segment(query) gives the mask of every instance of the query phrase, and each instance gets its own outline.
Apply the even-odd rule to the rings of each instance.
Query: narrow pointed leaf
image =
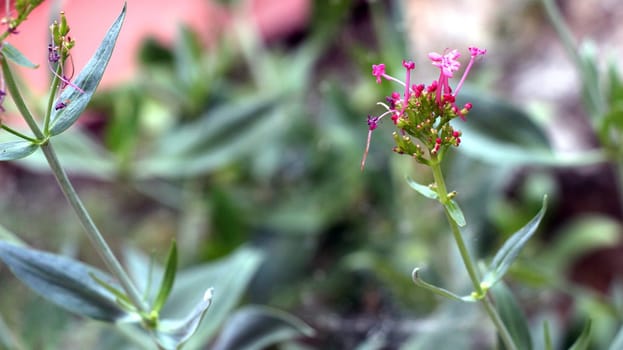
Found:
[[[518,349],[527,350],[532,350],[532,341],[530,331],[524,314],[512,293],[505,284],[501,282],[492,287],[490,290],[495,301],[495,306],[504,324],[508,330],[512,338],[515,345],[517,345]]]
[[[523,227],[515,233],[507,240],[496,254],[483,280],[483,284],[490,286],[492,286],[502,278],[515,260],[521,250],[536,231],[546,211],[546,201],[547,197],[544,197],[542,207],[535,217]]]
[[[18,159],[23,158],[33,153],[39,146],[29,141],[21,140],[19,141],[12,141],[8,142],[0,143],[0,161],[5,161]]]
[[[60,95],[59,100],[68,102],[66,107],[52,112],[50,134],[55,135],[60,134],[74,124],[78,118],[86,108],[102,77],[106,67],[110,59],[126,13],[126,6],[124,5],[121,13],[108,31],[99,47],[91,58],[72,83],[80,88],[84,91],[80,91],[71,86],[67,86]]]
[[[127,310],[136,310],[129,298],[120,288],[113,285],[97,277],[95,274],[91,273],[90,276],[93,280],[105,289],[116,297],[116,302],[122,307]]]
[[[61,256],[11,244],[4,242],[0,242],[0,259],[6,264],[16,277],[44,298],[71,312],[95,319],[110,322],[116,322],[129,315],[115,303],[115,297],[91,278],[91,274],[95,275],[102,280],[111,281],[111,277],[94,268],[77,261]]]
[[[202,300],[198,303],[185,319],[181,320],[163,320],[160,322],[160,326],[156,334],[156,340],[161,347],[168,350],[172,350],[179,349],[196,331],[201,321],[212,302],[213,293],[213,289],[209,288],[205,293]]]
[[[550,332],[549,322],[545,321],[543,324],[543,337],[544,343],[543,348],[546,350],[553,350],[553,344],[551,336],[551,330]]]
[[[38,68],[39,65],[33,63],[20,52],[19,50],[6,41],[2,43],[2,47],[1,51],[4,56],[10,60],[21,66],[29,68]]]
[[[616,350],[623,349],[623,327],[621,328],[620,328],[611,344],[610,345],[609,350]]]
[[[412,273],[412,278],[415,284],[418,286],[428,290],[435,294],[442,296],[449,299],[457,301],[470,302],[477,302],[476,298],[470,295],[466,296],[460,296],[443,288],[438,287],[429,283],[425,281],[419,277],[419,268],[415,268]]]
[[[418,183],[410,177],[408,176],[407,175],[406,180],[410,187],[422,195],[428,198],[433,199],[437,199],[439,198],[437,192],[436,192],[427,186]]]
[[[288,314],[272,308],[256,306],[249,306],[238,311],[228,320],[215,343],[212,347],[213,350],[244,350],[265,349],[275,345],[281,342],[304,336],[311,337],[314,333],[313,329],[300,320]]]
[[[173,241],[168,255],[166,263],[166,267],[160,288],[156,298],[154,302],[153,309],[154,311],[159,312],[166,301],[168,297],[173,286],[177,269],[177,252],[176,243],[177,242]]]
[[[460,227],[464,227],[466,225],[466,221],[463,213],[458,204],[455,200],[450,200],[446,205],[449,214],[452,218]]]
[[[586,323],[579,337],[569,349],[570,350],[584,350],[589,349],[590,345],[591,335],[592,321],[589,319]]]

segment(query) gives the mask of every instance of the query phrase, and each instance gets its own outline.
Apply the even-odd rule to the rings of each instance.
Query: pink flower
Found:
[[[486,49],[480,49],[476,47],[469,47],[468,49],[470,53],[471,56],[474,57],[481,55],[485,55],[487,51]]]
[[[443,75],[449,78],[453,77],[453,72],[457,71],[460,67],[460,63],[457,59],[461,56],[457,49],[454,49],[444,55],[434,52],[429,53],[429,57],[431,60],[433,65],[440,68]]]
[[[385,74],[385,64],[379,64],[377,65],[372,65],[372,73],[376,78],[376,82],[380,84],[382,76]]]

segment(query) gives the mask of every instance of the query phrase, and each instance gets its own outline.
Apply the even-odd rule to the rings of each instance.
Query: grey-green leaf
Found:
[[[590,341],[592,324],[592,320],[589,319],[586,323],[579,337],[569,349],[570,350],[584,350],[588,349],[590,345]]]
[[[29,68],[37,68],[40,66],[33,63],[20,52],[19,50],[6,41],[2,43],[2,47],[1,51],[4,56],[10,60],[22,66]]]
[[[466,225],[466,221],[464,215],[457,202],[453,200],[450,200],[446,205],[448,212],[454,221],[461,227],[465,226]]]
[[[213,350],[254,350],[265,349],[284,341],[303,336],[312,336],[314,333],[313,329],[299,319],[278,310],[266,307],[256,306],[248,306],[238,311],[228,320],[215,343],[212,347]]]
[[[166,267],[159,290],[152,309],[157,312],[159,312],[166,301],[173,286],[177,269],[177,248],[176,243],[177,242],[173,241],[170,248],[166,263]]]
[[[495,306],[511,336],[518,349],[532,350],[532,341],[530,331],[524,314],[515,298],[503,281],[493,286],[490,290],[495,301]]]
[[[425,281],[419,276],[419,272],[420,268],[415,268],[412,273],[412,279],[415,285],[425,289],[433,293],[449,299],[457,301],[470,302],[476,302],[477,300],[472,295],[460,296],[446,289],[436,286]]]
[[[197,330],[206,312],[211,304],[213,295],[213,289],[209,288],[204,294],[203,298],[195,306],[187,316],[181,320],[162,320],[156,333],[156,340],[162,349],[173,350],[179,349]]]
[[[621,328],[620,328],[615,337],[610,345],[609,350],[616,350],[623,349],[623,327]]]
[[[94,268],[77,261],[61,256],[11,244],[4,242],[0,242],[0,259],[6,264],[16,277],[44,298],[73,313],[99,320],[110,322],[119,321],[129,315],[115,303],[115,297],[91,278],[91,274],[95,275],[102,280],[112,281],[111,277]]]
[[[18,141],[12,141],[8,142],[0,143],[0,161],[5,161],[18,159],[23,158],[33,153],[39,146],[29,141],[20,140]]]
[[[66,87],[59,97],[59,101],[68,101],[67,107],[53,111],[51,115],[51,127],[49,131],[51,135],[58,135],[75,123],[78,118],[86,108],[102,77],[106,67],[110,59],[126,13],[126,6],[124,5],[121,13],[108,31],[99,47],[83,69],[76,78],[73,84],[81,88],[84,91],[79,91],[71,86]]]
[[[418,183],[410,177],[408,176],[407,175],[406,180],[410,187],[422,195],[428,198],[437,200],[439,198],[437,192],[434,191],[429,187]]]
[[[263,258],[261,251],[247,247],[242,247],[220,261],[199,266],[183,271],[178,272],[174,288],[167,302],[162,311],[162,315],[172,314],[183,315],[184,310],[192,309],[193,294],[199,297],[202,285],[214,286],[215,290],[215,303],[210,307],[209,314],[197,330],[195,335],[191,337],[184,348],[195,349],[205,348],[211,338],[219,329],[231,311],[238,303],[251,279]]]
[[[543,204],[541,209],[533,219],[515,233],[507,240],[496,254],[483,280],[483,284],[492,286],[502,278],[508,270],[517,257],[520,251],[535,232],[544,216],[546,211],[546,201],[547,197],[545,196],[543,200]]]

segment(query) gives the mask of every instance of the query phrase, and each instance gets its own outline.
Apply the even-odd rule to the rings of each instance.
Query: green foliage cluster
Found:
[[[203,49],[192,31],[181,26],[173,47],[163,47],[154,41],[145,41],[140,57],[142,72],[136,82],[97,95],[90,74],[101,77],[107,58],[79,74],[74,82],[84,93],[68,88],[59,97],[72,103],[51,113],[44,139],[16,140],[15,135],[2,132],[0,160],[12,159],[36,186],[51,186],[34,180],[49,172],[45,156],[38,149],[50,139],[69,177],[78,179],[78,189],[99,225],[121,252],[129,274],[158,315],[151,326],[177,330],[208,288],[214,287],[212,304],[184,348],[244,349],[279,348],[425,349],[492,348],[493,330],[480,311],[469,304],[439,298],[412,284],[412,268],[425,265],[426,282],[464,292],[470,285],[453,246],[448,244],[449,231],[439,208],[416,191],[436,200],[427,173],[404,157],[390,156],[392,138],[378,133],[364,173],[358,167],[365,145],[365,117],[381,93],[370,74],[371,63],[398,62],[408,56],[400,22],[399,3],[339,1],[313,1],[313,19],[304,41],[289,47],[264,45],[248,27],[224,36],[215,48]],[[574,349],[621,348],[622,286],[614,283],[606,296],[565,279],[576,258],[592,249],[616,245],[621,224],[603,216],[578,217],[555,233],[554,241],[521,241],[522,253],[503,245],[518,229],[529,238],[542,218],[547,230],[548,217],[541,210],[543,193],[549,193],[548,216],[560,205],[551,170],[609,162],[623,169],[621,154],[623,84],[614,64],[604,76],[597,70],[596,55],[584,50],[578,61],[584,72],[588,111],[594,117],[594,129],[603,145],[599,150],[560,155],[550,146],[545,128],[525,111],[486,92],[486,87],[465,87],[456,104],[473,103],[468,122],[456,121],[462,133],[460,148],[447,153],[442,169],[457,193],[454,212],[468,219],[465,236],[471,251],[482,257],[483,275],[500,307],[498,311],[521,349],[570,347]],[[77,262],[78,258],[100,266],[91,249],[75,234],[78,223],[70,212],[35,190],[22,206],[8,192],[2,199],[2,224],[19,235],[0,229],[0,285],[0,349],[58,349],[77,344],[90,349],[154,348],[153,337],[119,302],[124,294],[105,272]],[[52,293],[47,298],[79,314],[115,323],[79,320],[28,292],[4,271],[5,264],[25,276],[24,283],[42,294],[54,284],[28,273],[40,269],[65,278],[65,290],[86,279],[91,289],[74,288],[73,298]],[[356,10],[366,9],[376,41],[352,40],[345,46],[337,42]],[[548,304],[562,295],[573,298],[572,320],[565,320]],[[105,116],[102,125],[83,127],[73,125],[86,107]],[[5,42],[2,56],[28,67],[34,65]],[[521,168],[528,175],[513,191],[515,199],[507,197],[509,180]],[[166,259],[153,259],[135,246],[164,253],[175,234],[176,242]],[[72,259],[26,248],[24,241],[68,254]],[[180,339],[155,335],[162,347],[175,347]],[[90,297],[99,308],[85,309],[78,303]],[[539,211],[539,215],[522,231],[523,226]],[[41,206],[34,221],[32,209]]]

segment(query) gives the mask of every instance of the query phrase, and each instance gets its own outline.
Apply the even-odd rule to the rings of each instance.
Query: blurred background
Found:
[[[577,43],[576,57],[566,49],[540,1],[316,0],[165,1],[129,0],[126,21],[101,86],[85,115],[73,129],[54,140],[60,158],[100,229],[137,279],[145,278],[147,261],[162,263],[172,238],[177,240],[181,265],[169,312],[209,286],[215,287],[214,304],[188,349],[243,349],[236,341],[262,336],[271,340],[256,348],[287,349],[492,349],[496,336],[479,307],[446,301],[412,285],[411,270],[422,266],[424,278],[458,293],[469,293],[469,281],[454,246],[440,206],[409,189],[405,175],[427,184],[432,178],[427,169],[391,152],[391,122],[376,129],[365,171],[359,169],[367,132],[366,115],[381,112],[376,104],[398,87],[385,82],[377,86],[371,74],[371,64],[385,63],[389,73],[401,78],[403,58],[416,61],[415,81],[428,84],[437,75],[426,54],[456,47],[468,62],[467,46],[485,47],[489,53],[475,65],[461,98],[474,104],[466,122],[459,122],[463,143],[446,158],[447,182],[467,216],[466,236],[475,254],[486,262],[505,239],[537,213],[545,193],[549,198],[548,213],[534,240],[529,243],[506,279],[534,331],[536,345],[546,319],[558,349],[570,344],[589,318],[593,320],[592,347],[606,349],[623,321],[621,218],[623,95],[619,74],[623,29],[616,21],[623,15],[623,4],[615,0],[557,3]],[[104,268],[55,183],[41,153],[19,161],[0,164],[2,237],[14,235],[36,248],[64,254]],[[0,265],[0,346],[9,349],[129,349],[149,347],[130,331],[75,317],[33,294]],[[87,61],[123,5],[123,1],[65,1],[60,5],[47,0],[9,41],[42,67],[35,71],[18,68],[24,83],[31,86],[30,105],[41,116],[49,74],[46,65],[49,18],[63,8],[77,44],[72,53],[76,74]],[[287,328],[302,321],[314,330],[302,335]],[[9,111],[3,122],[19,126]]]

